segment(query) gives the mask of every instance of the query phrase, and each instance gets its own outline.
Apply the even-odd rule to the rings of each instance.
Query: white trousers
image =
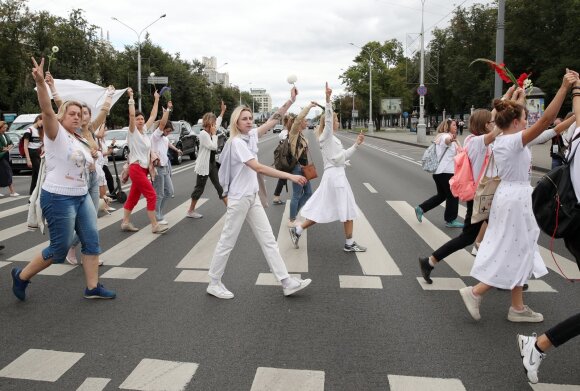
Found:
[[[257,193],[253,195],[246,196],[238,200],[228,199],[226,217],[224,227],[213,256],[208,274],[211,278],[220,279],[224,273],[231,251],[235,245],[245,219],[247,220],[260,246],[269,266],[271,271],[279,281],[289,277],[286,266],[280,254],[277,242],[273,234],[272,229],[259,197]]]

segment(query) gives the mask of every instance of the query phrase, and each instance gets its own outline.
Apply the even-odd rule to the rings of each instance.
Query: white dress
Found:
[[[333,133],[333,117],[331,104],[327,103],[325,113],[325,129],[319,139],[324,163],[324,172],[319,186],[302,208],[300,214],[307,219],[319,223],[327,223],[335,221],[344,222],[358,218],[358,209],[349,183],[345,173],[345,161],[353,154],[357,147],[356,143],[346,151],[341,142]]]
[[[532,274],[537,278],[547,274],[547,269],[539,253],[537,242],[540,232],[531,207],[532,201],[531,195],[533,190],[530,184],[531,162],[531,152],[522,142],[522,132],[514,134],[500,136],[494,141],[493,152],[495,162],[501,182],[496,191],[491,207],[488,227],[478,252],[470,275],[488,285],[500,288],[509,289],[525,284]]]

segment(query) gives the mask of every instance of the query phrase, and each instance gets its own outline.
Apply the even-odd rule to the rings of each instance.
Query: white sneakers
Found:
[[[198,219],[203,217],[203,215],[194,211],[195,212],[189,212],[189,210],[186,214],[186,217],[191,218]]]
[[[169,224],[167,220],[163,219],[162,220],[158,220],[157,223],[161,225],[167,225]]]
[[[468,311],[474,320],[479,321],[481,317],[479,310],[482,298],[481,297],[475,297],[472,292],[473,286],[468,286],[459,290],[460,294]]]
[[[539,367],[546,354],[539,352],[535,347],[536,342],[537,340],[535,332],[532,336],[527,336],[518,334],[517,339],[518,347],[520,351],[520,355],[522,358],[522,362],[530,382],[534,384],[538,382],[538,373]]]
[[[519,312],[515,310],[510,306],[508,313],[507,319],[512,322],[525,322],[534,323],[543,322],[544,319],[542,314],[535,312],[526,305],[524,305],[523,311]]]
[[[313,281],[310,279],[303,279],[305,280],[290,277],[291,280],[287,287],[284,287],[283,290],[284,296],[289,296],[307,287]]]
[[[226,288],[224,284],[221,281],[216,284],[209,284],[206,290],[207,293],[221,299],[232,299],[234,298],[234,294]]]
[[[20,194],[15,192],[14,193],[10,193],[10,197],[15,197],[20,196]]]

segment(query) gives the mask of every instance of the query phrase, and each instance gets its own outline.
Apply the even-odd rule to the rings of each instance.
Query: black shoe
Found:
[[[528,284],[524,284],[522,288],[523,291],[527,291],[529,287],[529,285]],[[502,291],[511,291],[508,289],[500,288],[496,288],[497,290]]]
[[[420,267],[422,275],[428,285],[434,283],[430,277],[431,272],[434,268],[429,263],[429,258],[424,258],[420,257],[419,260]]]

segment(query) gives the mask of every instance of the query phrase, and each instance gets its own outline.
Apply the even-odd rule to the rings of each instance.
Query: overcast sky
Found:
[[[72,8],[82,8],[89,22],[102,28],[105,34],[109,32],[111,42],[118,51],[136,42],[136,34],[111,18],[116,17],[138,32],[163,14],[168,15],[147,29],[153,42],[172,54],[179,52],[182,58],[187,59],[216,56],[219,66],[227,62],[219,71],[229,73],[230,82],[246,91],[250,88],[266,88],[271,95],[274,107],[282,104],[289,95],[288,75],[295,74],[300,95],[292,110],[296,111],[311,100],[324,101],[324,82],[328,81],[335,93],[344,92],[338,77],[350,65],[360,49],[349,45],[349,41],[361,46],[370,41],[383,41],[395,38],[405,45],[408,34],[420,33],[421,0],[295,0],[291,1],[263,0],[238,1],[230,0],[163,1],[142,0],[138,2],[123,0],[112,1],[76,0],[29,0],[28,4],[31,10],[47,10],[56,15],[66,17]],[[424,28],[447,27],[455,5],[469,7],[475,3],[488,3],[483,0],[425,0]],[[426,31],[426,41],[432,36]]]

